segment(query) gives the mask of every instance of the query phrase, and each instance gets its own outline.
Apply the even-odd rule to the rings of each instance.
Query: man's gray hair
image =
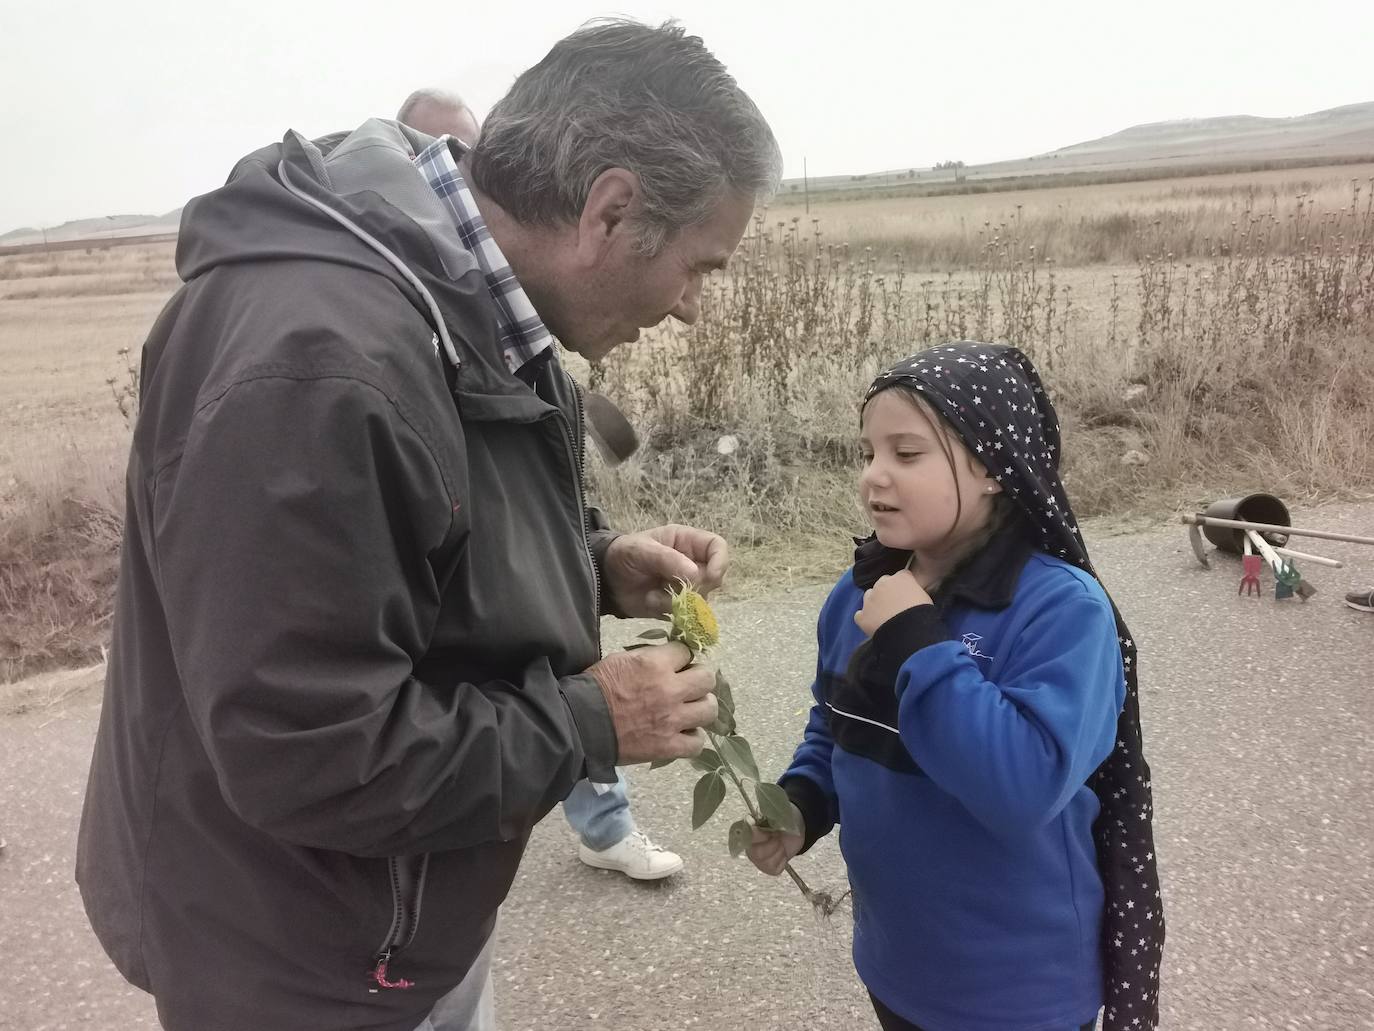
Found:
[[[655,254],[676,231],[708,220],[729,191],[756,199],[773,193],[782,174],[779,145],[759,109],[697,36],[689,36],[673,21],[654,27],[626,19],[592,21],[556,44],[542,61],[519,76],[507,95],[492,109],[468,161],[473,183],[521,224],[553,226],[578,220],[596,178],[609,168],[624,168],[637,175],[643,197],[636,242],[643,253]]]
[[[399,109],[395,120],[407,125],[416,108],[421,104],[426,102],[438,106],[451,108],[455,110],[471,110],[464,100],[456,93],[434,88],[423,88],[415,91],[408,96]]]

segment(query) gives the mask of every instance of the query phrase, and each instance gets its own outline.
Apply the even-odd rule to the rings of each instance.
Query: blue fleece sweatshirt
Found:
[[[1102,1003],[1101,933],[1103,897],[1091,829],[1100,805],[1085,780],[1109,755],[1126,687],[1111,604],[1094,578],[1067,563],[1023,545],[1018,554],[994,549],[983,558],[982,579],[889,620],[868,644],[853,619],[863,600],[851,569],[832,590],[819,619],[819,662],[811,718],[783,783],[807,820],[807,846],[837,822],[854,894],[856,968],[864,984],[889,1008],[927,1031],[1063,1031],[1091,1021]]]

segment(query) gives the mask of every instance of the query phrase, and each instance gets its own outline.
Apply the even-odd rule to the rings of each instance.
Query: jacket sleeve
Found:
[[[607,556],[612,543],[623,534],[610,528],[603,511],[596,507],[587,507],[586,512],[588,531],[588,545],[600,582],[600,615],[622,618],[626,615],[615,604],[611,596],[606,567]]]
[[[887,664],[898,698],[898,727],[905,747],[924,772],[994,832],[1005,835],[1029,834],[1056,817],[1111,750],[1116,719],[1124,698],[1124,676],[1113,616],[1106,599],[1067,574],[1033,600],[1033,614],[1016,635],[1001,645],[1009,654],[994,683],[986,678],[965,646],[951,639],[932,605],[907,610],[879,628],[873,639],[880,662]]]
[[[838,821],[838,806],[831,765],[834,747],[823,692],[823,662],[827,651],[825,629],[833,615],[838,587],[824,606],[818,622],[818,658],[816,675],[811,688],[814,703],[810,709],[802,741],[796,749],[791,764],[778,781],[802,814],[805,826],[802,852],[807,851],[815,842],[829,833]]]
[[[556,678],[546,659],[532,656],[516,680],[479,683],[421,683],[411,672],[428,647],[439,612],[442,573],[431,563],[460,539],[456,474],[441,469],[421,430],[372,385],[344,376],[308,378],[278,375],[238,383],[201,407],[178,459],[156,474],[154,500],[157,575],[186,704],[227,804],[252,827],[297,844],[372,856],[451,849],[519,837],[570,791],[590,763],[613,765],[615,741],[602,693],[589,675]]]

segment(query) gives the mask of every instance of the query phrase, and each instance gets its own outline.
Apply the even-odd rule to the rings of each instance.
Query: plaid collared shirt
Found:
[[[485,223],[450,148],[451,137],[444,136],[437,139],[415,158],[415,163],[452,217],[463,243],[475,255],[497,308],[501,344],[508,369],[515,374],[554,345],[554,339],[535,310]],[[460,141],[452,140],[453,146],[462,148]]]

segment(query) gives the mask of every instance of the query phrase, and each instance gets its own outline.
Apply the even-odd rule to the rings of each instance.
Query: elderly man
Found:
[[[695,755],[717,710],[709,675],[676,643],[601,657],[597,616],[662,613],[671,577],[716,586],[727,562],[723,540],[677,525],[631,535],[589,531],[583,497],[581,400],[553,341],[594,360],[667,317],[696,320],[702,279],[730,259],[758,198],[777,183],[778,148],[760,112],[701,42],[678,28],[598,22],[563,40],[495,106],[474,150],[381,120],[313,142],[295,133],[240,160],[224,187],[190,202],[183,217],[176,261],[185,284],[157,320],[143,351],[141,408],[128,467],[128,506],[109,675],[78,845],[77,876],[93,928],[125,977],[152,993],[169,1031],[458,1029],[488,1026],[490,934],[533,825],[585,778],[611,784],[616,764]]]
[[[618,871],[635,880],[658,880],[677,873],[685,867],[681,856],[656,844],[638,829],[630,809],[628,787],[623,775],[618,770],[616,783],[609,785],[580,781],[563,803],[564,816],[579,838],[578,857],[585,864],[594,868]],[[403,102],[396,120],[433,137],[451,135],[470,148],[476,143],[481,124],[462,98],[450,92],[429,88],[415,91]],[[594,411],[588,410],[589,429],[594,429]]]

